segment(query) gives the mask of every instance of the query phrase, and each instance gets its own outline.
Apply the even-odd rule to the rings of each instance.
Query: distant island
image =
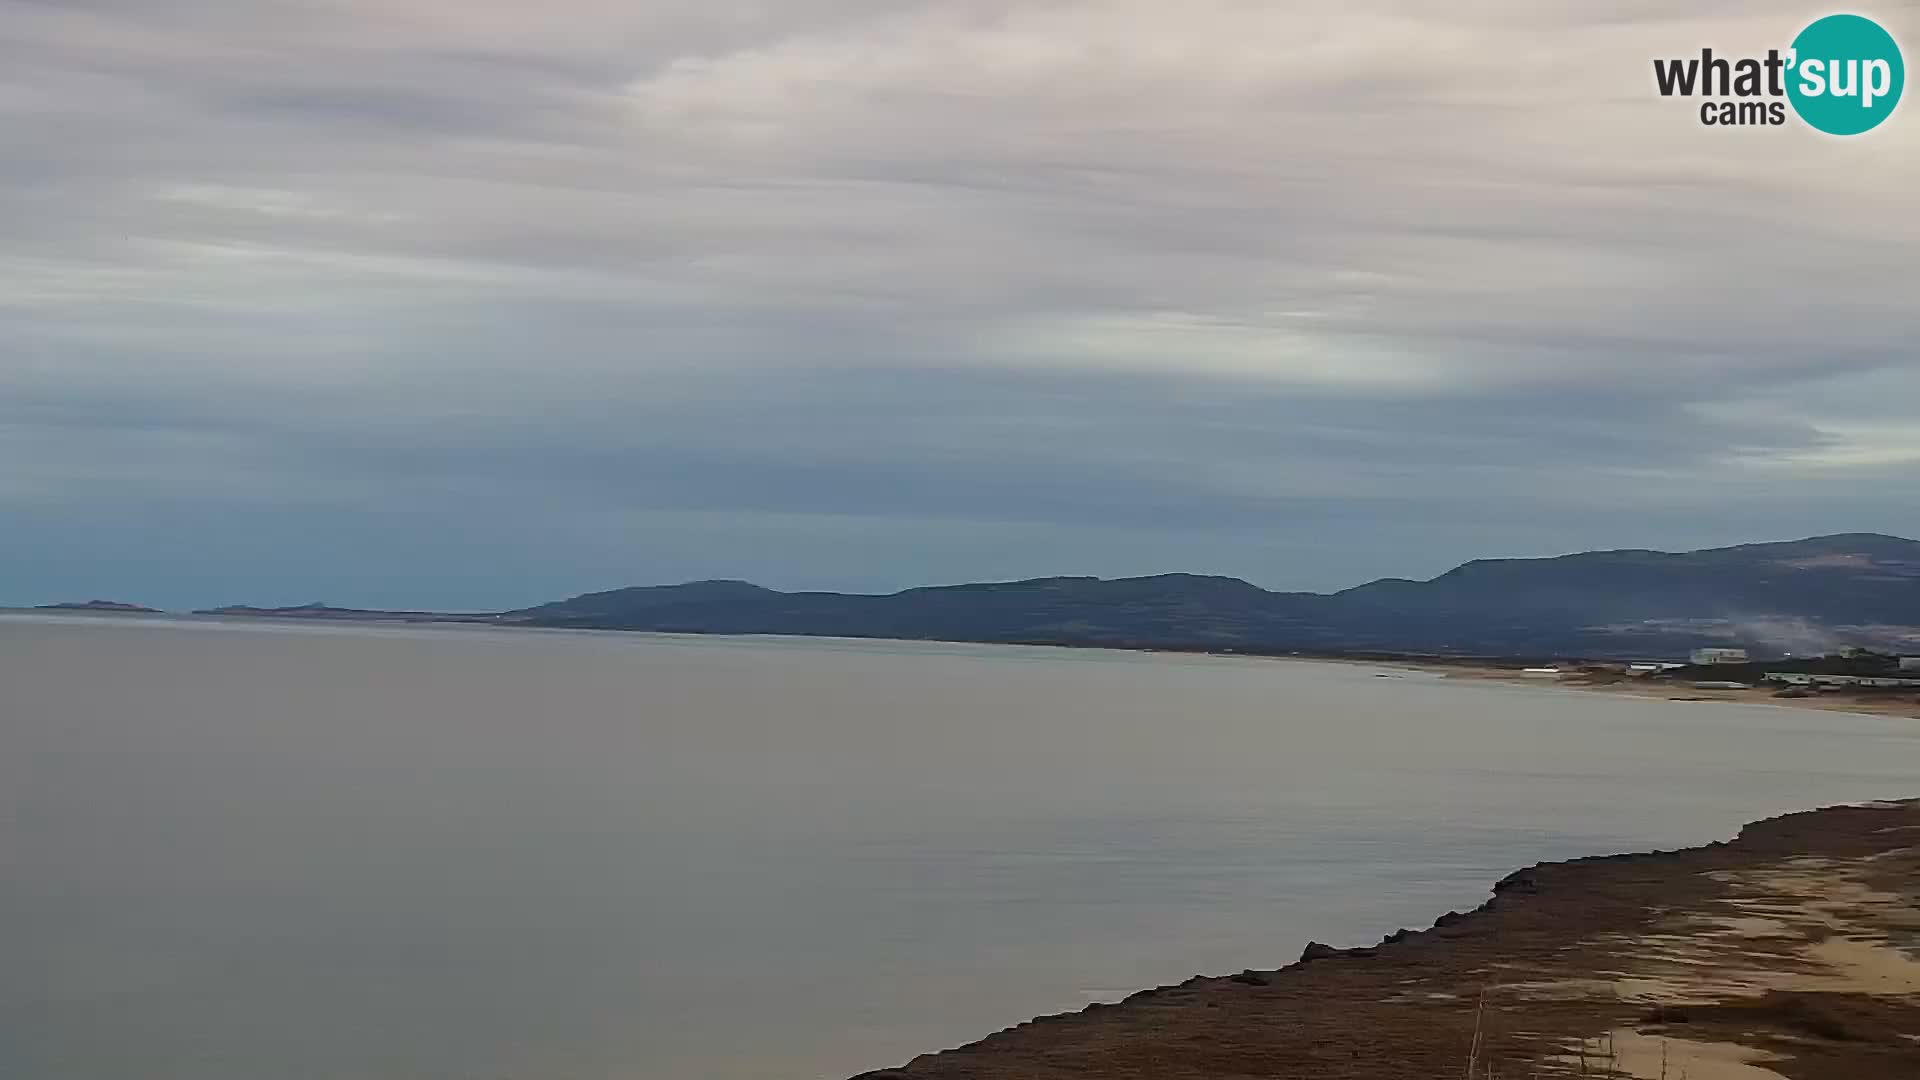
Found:
[[[126,613],[159,614],[159,609],[123,602],[97,599],[80,602],[65,602],[38,606],[32,610],[62,611],[84,611]]]
[[[287,619],[305,619],[362,622],[370,621],[393,622],[497,622],[502,616],[488,614],[466,615],[439,612],[378,610],[334,607],[321,603],[311,603],[296,606],[280,607],[262,607],[238,605],[197,610],[192,614],[218,616]]]
[[[1879,534],[1852,533],[1677,553],[1642,550],[1597,551],[1551,558],[1475,560],[1427,581],[1384,579],[1332,594],[1269,591],[1237,578],[1183,574],[1120,579],[1063,577],[918,588],[885,595],[777,591],[740,580],[617,588],[512,611],[478,614],[338,608],[318,603],[289,607],[220,606],[196,614],[281,619],[477,623],[491,625],[687,633],[825,636],[1251,653],[1633,658],[1681,656],[1698,647],[1746,648],[1756,659],[1836,652],[1853,645],[1909,655],[1920,652],[1920,541]]]

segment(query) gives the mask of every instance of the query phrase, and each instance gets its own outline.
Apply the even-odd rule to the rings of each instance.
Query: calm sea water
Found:
[[[1480,901],[1500,873],[1539,859],[1721,839],[1757,816],[1831,802],[1916,794],[1920,722],[1750,706],[1691,705],[1479,684],[1306,663],[992,647],[19,616],[0,618],[0,1069],[9,1080],[537,1080],[834,1078],[968,1040],[1010,1023],[1189,976],[1288,963],[1308,939],[1354,944]]]

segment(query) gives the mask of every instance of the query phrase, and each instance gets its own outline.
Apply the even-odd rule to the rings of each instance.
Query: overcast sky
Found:
[[[1129,0],[0,0],[0,603],[109,597],[178,607],[231,602],[502,608],[595,588],[726,576],[778,586],[865,589],[1056,573],[1218,572],[1274,587],[1329,589],[1385,575],[1431,576],[1466,558],[1627,546],[1681,548],[1863,529],[1920,536],[1919,101],[1866,137],[1830,139],[1800,125],[1718,131],[1652,89],[1651,58],[1784,47],[1817,10],[1804,4]],[[1915,52],[1920,8],[1883,3],[1870,10]]]

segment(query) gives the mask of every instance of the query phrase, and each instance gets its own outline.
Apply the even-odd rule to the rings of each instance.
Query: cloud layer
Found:
[[[1679,546],[1862,528],[1920,533],[1912,265],[1920,246],[1920,127],[1906,109],[1871,137],[1835,141],[1802,128],[1713,130],[1651,88],[1652,57],[1782,46],[1813,13],[1785,4],[1486,4],[784,0],[702,4],[416,0],[0,0],[0,520],[0,599],[28,602],[110,592],[184,605],[243,599],[495,607],[598,586],[723,574],[783,585],[880,588],[990,575],[1209,569],[1289,588],[1438,571],[1465,557],[1616,545]],[[1903,41],[1920,41],[1920,11],[1875,11]]]

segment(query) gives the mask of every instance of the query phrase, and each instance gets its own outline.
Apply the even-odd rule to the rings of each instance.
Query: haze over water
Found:
[[[1384,680],[1367,667],[1243,659],[902,643],[0,616],[0,1075],[13,1080],[537,1080],[837,1078],[978,1037],[1021,1020],[1189,976],[1287,964],[1309,939],[1352,945],[1481,901],[1498,875],[1540,859],[1719,840],[1751,818],[1833,802],[1915,794],[1920,722],[1756,706],[1686,704],[1410,676]]]

